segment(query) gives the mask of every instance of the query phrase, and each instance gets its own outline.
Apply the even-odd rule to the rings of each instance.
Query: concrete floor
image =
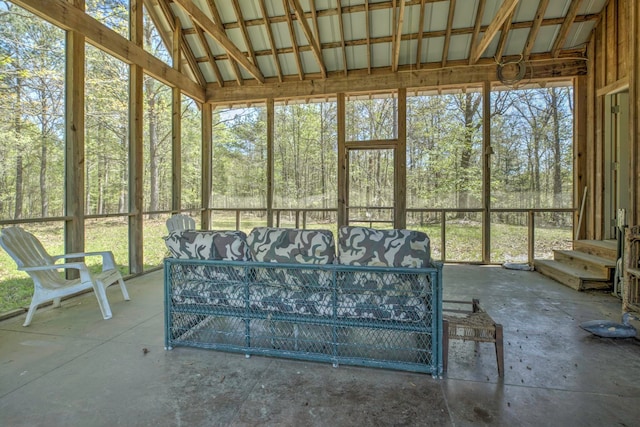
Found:
[[[486,425],[515,426],[640,426],[640,342],[635,339],[617,340],[595,338],[577,327],[581,321],[605,318],[620,320],[620,300],[603,293],[578,293],[536,273],[481,266],[447,265],[444,271],[445,299],[479,299],[491,316],[505,327],[505,377],[498,379],[493,345],[452,341],[448,373],[440,381],[428,375],[375,369],[295,361],[185,348],[163,350],[163,296],[161,271],[127,281],[132,301],[124,302],[117,286],[108,290],[114,316],[110,321],[102,321],[93,293],[65,301],[60,309],[39,309],[30,327],[21,327],[25,315],[0,322],[0,426],[351,426],[402,425],[467,426]]]

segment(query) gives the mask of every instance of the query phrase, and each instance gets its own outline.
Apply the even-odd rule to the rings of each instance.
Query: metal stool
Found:
[[[460,339],[464,341],[485,342],[491,342],[495,344],[498,372],[500,377],[504,377],[503,334],[503,328],[501,324],[496,324],[493,320],[486,312],[481,309],[478,298],[471,301],[462,301],[446,300],[442,303],[461,304],[467,304],[472,306],[471,310],[443,308],[443,312],[458,313],[464,314],[466,316],[456,316],[443,314],[443,369],[446,373],[448,362],[448,348],[450,339]]]

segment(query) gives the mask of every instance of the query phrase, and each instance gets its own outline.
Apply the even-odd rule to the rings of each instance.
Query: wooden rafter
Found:
[[[269,41],[271,48],[271,53],[273,57],[273,61],[275,65],[278,78],[279,82],[282,82],[283,80],[281,67],[275,43],[268,14],[265,5],[264,0],[259,0],[260,9],[262,14],[265,28]]]
[[[506,44],[507,38],[511,29],[512,24],[513,16],[515,12],[515,9],[511,11],[508,17],[503,24],[498,44],[494,58],[497,63],[501,63],[504,50]]]
[[[239,68],[238,63],[233,57],[227,55],[227,59],[230,64],[234,74],[236,76],[236,80],[239,86],[241,86],[245,83],[241,72]],[[221,24],[222,26],[222,22],[216,5],[215,4],[214,0],[207,0],[207,5],[211,14],[212,14],[214,21]]]
[[[248,52],[251,58],[253,64],[257,66],[257,62],[254,50],[252,46],[251,40],[248,33],[247,28],[244,22],[244,18],[239,4],[237,0],[233,0],[232,3],[243,37]]]
[[[300,55],[300,51],[295,34],[293,26],[293,21],[291,16],[291,12],[288,0],[282,0],[285,13],[287,17],[287,21],[292,47],[296,62],[298,73],[299,79],[302,80],[304,79],[303,70]]]
[[[418,34],[417,42],[416,55],[416,69],[420,69],[421,65],[422,47],[423,38],[424,32],[425,4],[425,0],[421,0],[420,6],[420,10]]]
[[[336,0],[337,2],[338,18],[339,22],[340,36],[340,45],[342,53],[343,61],[344,73],[345,77],[348,73],[346,50],[344,31],[343,17],[342,10],[341,0]]]
[[[470,45],[472,49],[476,45],[481,28],[482,20],[484,13],[486,2],[486,0],[479,0],[478,7],[476,11],[475,22],[472,34],[471,42]],[[469,59],[469,63],[471,63],[471,59]]]
[[[211,50],[210,46],[203,31],[199,26],[195,26],[196,33],[201,43],[206,56],[206,62],[210,64],[216,77],[216,80],[220,88],[223,84],[223,78],[218,67],[213,54]]]
[[[173,67],[183,72],[188,72],[198,84],[204,87],[207,83],[198,65],[198,62],[188,44],[178,19],[174,17],[167,3],[159,0],[145,0],[146,10],[152,20],[155,24],[162,39],[164,44],[168,51],[173,51],[173,46],[176,35],[179,39],[179,55],[172,55],[175,59],[177,56],[178,67]],[[160,18],[156,11],[156,7],[161,9],[164,21],[168,24],[171,33],[167,34],[160,25]],[[184,59],[188,66],[188,70],[185,70],[180,63]]]
[[[318,63],[322,77],[326,77],[326,69],[322,55],[321,49],[319,44],[317,40],[314,36],[308,24],[307,20],[298,0],[289,0],[290,3],[308,41],[315,58]]]
[[[546,10],[550,0],[540,0],[536,14],[526,42],[523,51],[523,56],[524,60],[528,60],[532,50],[543,19]]]
[[[208,34],[216,40],[227,52],[231,56],[257,80],[262,83],[264,82],[264,77],[259,69],[252,63],[248,59],[231,41],[227,36],[222,26],[215,23],[207,16],[190,0],[172,0],[177,4],[183,8],[192,18],[194,24],[198,25]]]
[[[402,31],[404,19],[405,7],[405,0],[400,0],[399,10],[397,12],[397,18],[394,22],[393,54],[392,63],[392,71],[396,72],[398,69],[400,50],[402,38]],[[395,18],[396,8],[394,8],[394,16]]]
[[[366,30],[366,35],[367,57],[367,66],[368,74],[371,74],[371,50],[370,27],[370,23],[369,4],[369,0],[365,0],[365,8]]]
[[[500,29],[507,18],[509,18],[517,5],[519,0],[504,0],[496,15],[484,33],[483,37],[472,49],[470,57],[470,63],[475,64],[480,58],[495,36]]]
[[[560,50],[564,44],[567,37],[572,24],[574,23],[577,12],[582,0],[572,0],[567,13],[552,48],[552,56],[555,58],[559,57]]]
[[[441,62],[442,67],[446,67],[451,39],[451,35],[455,10],[456,0],[450,0],[449,7],[447,23],[446,32],[444,43],[442,59],[442,64]]]

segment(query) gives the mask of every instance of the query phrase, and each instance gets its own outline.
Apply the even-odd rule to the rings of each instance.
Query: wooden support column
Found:
[[[630,104],[629,115],[630,119],[629,124],[630,172],[631,181],[630,184],[630,201],[629,199],[630,211],[628,217],[629,225],[633,226],[640,225],[640,169],[639,165],[640,159],[640,124],[638,119],[640,112],[640,7],[637,1],[628,1],[628,17],[630,30],[629,45],[629,57],[627,62],[628,66]]]
[[[491,206],[490,202],[491,186],[491,155],[493,151],[491,144],[491,82],[485,81],[483,85],[483,107],[482,111],[483,129],[483,177],[482,181],[483,195],[482,241],[482,262],[488,265],[491,261],[491,243],[490,239],[491,231]]]
[[[267,227],[273,227],[273,196],[274,188],[273,184],[274,178],[274,158],[273,154],[274,150],[274,131],[275,127],[274,125],[275,115],[274,98],[268,98],[266,103],[267,109],[267,168],[266,166],[267,182],[266,206],[267,212]]]
[[[65,191],[65,214],[68,218],[65,222],[65,253],[84,252],[85,243],[84,222],[85,160],[84,156],[85,142],[84,94],[85,66],[85,37],[76,31],[66,31],[66,59],[67,63],[65,81]],[[77,8],[84,11],[85,4],[84,0],[73,0],[73,5]]]
[[[395,187],[394,223],[395,228],[406,228],[406,115],[406,88],[402,88],[398,90],[397,117],[397,142],[395,152]]]
[[[131,274],[143,273],[143,143],[143,68],[138,65],[130,65],[129,120],[129,254],[129,266]],[[142,6],[143,0],[130,0],[130,28],[132,41],[139,46],[142,46],[143,15]]]
[[[201,203],[202,207],[201,220],[201,229],[206,230],[211,229],[211,217],[210,213],[212,188],[212,104],[206,103],[202,106],[201,117],[202,128],[201,135],[202,139],[201,184]]]
[[[181,145],[181,90],[177,87],[172,87],[172,213],[180,212],[181,208],[181,194],[182,185],[181,172],[182,168]],[[174,29],[172,44],[172,58],[174,70],[180,71],[181,31],[180,21],[176,18]]]
[[[587,107],[588,81],[586,76],[579,76],[574,81],[574,171],[573,200],[573,206],[575,210],[573,221],[573,236],[576,240],[585,238],[586,221],[584,217],[586,214],[586,208],[581,220],[580,216],[580,209],[583,197],[585,197],[584,190],[587,185],[587,135],[588,109]]]
[[[337,128],[338,150],[337,154],[338,158],[338,169],[337,173],[338,177],[337,202],[337,223],[338,227],[348,224],[348,215],[347,211],[348,201],[348,184],[346,179],[348,164],[347,158],[348,154],[345,143],[346,139],[346,116],[345,93],[338,93],[337,98]]]

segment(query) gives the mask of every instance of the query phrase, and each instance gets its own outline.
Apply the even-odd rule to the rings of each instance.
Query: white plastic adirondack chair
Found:
[[[182,214],[175,214],[166,221],[166,225],[169,233],[174,231],[191,230],[195,230],[196,226],[195,221],[192,217]]]
[[[59,307],[61,298],[93,287],[104,319],[111,319],[112,313],[106,295],[106,288],[112,284],[119,283],[125,301],[130,299],[121,274],[116,268],[113,255],[111,251],[80,253],[74,253],[56,256],[50,256],[36,237],[18,226],[3,228],[0,234],[0,244],[14,260],[18,266],[18,270],[27,272],[34,282],[34,294],[23,326],[29,325],[38,306],[44,302],[53,301],[54,307]],[[83,258],[89,256],[103,256],[102,273],[95,275],[91,273],[84,262],[64,262],[65,258]],[[80,278],[69,280],[64,278],[60,270],[75,269],[79,271]],[[64,261],[56,264],[59,259]]]

